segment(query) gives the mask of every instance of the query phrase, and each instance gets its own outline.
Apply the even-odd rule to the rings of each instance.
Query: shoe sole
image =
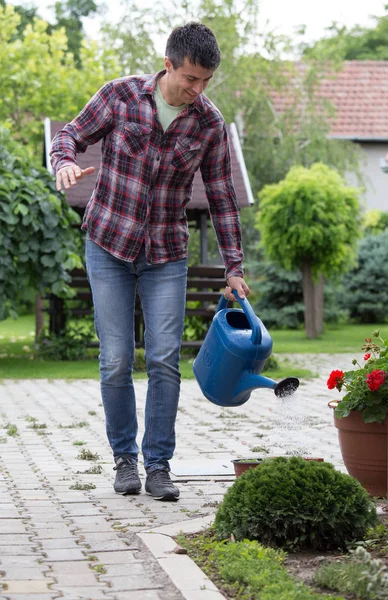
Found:
[[[136,495],[140,494],[141,490],[141,488],[136,488],[134,489],[130,489],[123,491],[118,491],[114,489],[115,493],[122,495]]]
[[[146,494],[152,496],[155,500],[164,501],[178,501],[179,499],[179,494],[178,496],[171,494],[167,494],[160,496],[156,496],[154,495],[150,492],[146,490]]]

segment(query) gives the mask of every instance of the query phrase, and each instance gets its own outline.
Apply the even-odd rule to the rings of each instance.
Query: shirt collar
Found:
[[[163,70],[150,76],[148,80],[144,84],[142,94],[147,95],[154,95],[158,79],[160,77],[166,73],[166,70]],[[200,94],[193,103],[188,105],[187,108],[190,112],[195,109],[200,112],[204,112],[204,103],[202,94]]]

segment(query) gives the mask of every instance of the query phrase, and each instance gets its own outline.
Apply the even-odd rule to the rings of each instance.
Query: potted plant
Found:
[[[387,425],[388,395],[388,339],[383,339],[380,335],[380,329],[371,334],[376,340],[366,337],[362,349],[365,353],[363,366],[356,360],[351,361],[355,368],[349,371],[333,370],[327,382],[328,389],[346,390],[346,394],[339,400],[329,402],[329,406],[334,409],[334,422],[338,432],[341,451],[345,466],[350,474],[358,480],[373,496],[387,496]]]

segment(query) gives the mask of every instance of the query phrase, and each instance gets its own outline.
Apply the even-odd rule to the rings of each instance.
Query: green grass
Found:
[[[358,325],[350,324],[352,325],[330,326],[326,326],[324,333],[315,340],[307,339],[303,330],[271,330],[270,333],[273,340],[273,351],[276,355],[283,353],[356,353],[362,352],[361,348],[366,337],[371,337],[373,331],[380,329],[384,337],[388,337],[388,324],[366,324]]]
[[[0,322],[0,379],[46,378],[51,379],[61,378],[70,380],[75,379],[99,379],[97,351],[91,351],[91,359],[76,361],[33,360],[35,327],[34,315],[26,315],[14,320],[10,319]],[[294,368],[292,364],[281,361],[281,353],[360,353],[362,344],[365,337],[370,337],[372,332],[376,329],[381,329],[384,336],[388,336],[388,325],[349,325],[334,327],[327,327],[323,335],[315,340],[307,339],[303,330],[271,330],[270,333],[274,342],[273,351],[276,357],[280,358],[281,368],[277,371],[264,372],[266,376],[278,380],[291,375],[301,378],[308,378],[314,375],[311,371]],[[187,379],[193,378],[192,365],[193,360],[183,355],[181,363],[182,378]],[[136,380],[146,378],[146,374],[138,372],[133,375]]]

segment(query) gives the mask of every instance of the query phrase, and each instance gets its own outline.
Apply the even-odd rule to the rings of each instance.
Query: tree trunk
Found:
[[[316,330],[318,335],[323,333],[324,325],[324,278],[322,274],[320,274],[317,283],[314,284],[314,288],[315,294],[314,298],[315,304],[314,311],[315,309],[315,324]]]
[[[302,266],[303,284],[303,294],[305,307],[304,320],[306,336],[314,340],[323,330],[323,313],[324,303],[323,299],[324,285],[324,280],[321,274],[317,283],[313,281],[311,264],[307,263]]]
[[[43,309],[44,303],[43,305],[43,300],[40,295],[41,294],[36,294],[35,307],[35,338],[37,339],[39,336],[44,326],[44,314]]]

